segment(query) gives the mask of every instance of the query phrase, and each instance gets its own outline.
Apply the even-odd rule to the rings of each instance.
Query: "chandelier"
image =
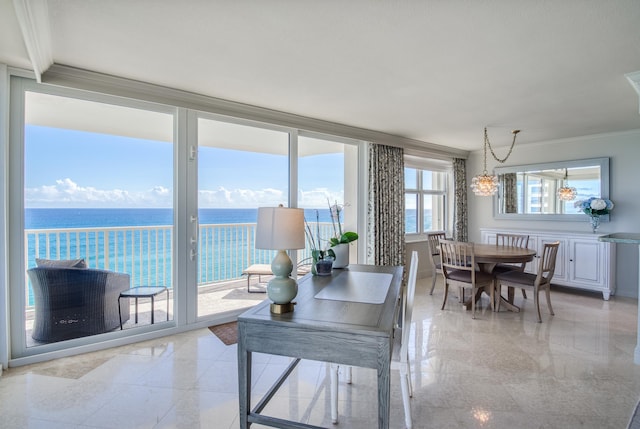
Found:
[[[510,156],[515,145],[516,137],[520,130],[512,130],[513,138],[511,146],[507,154],[504,158],[498,158],[492,148],[488,136],[487,128],[485,126],[484,131],[484,166],[483,173],[472,178],[471,184],[471,188],[476,195],[481,196],[492,196],[497,192],[498,186],[498,180],[497,176],[487,174],[487,147],[488,147],[494,159],[500,163],[504,163]]]
[[[571,187],[566,183],[568,179],[568,171],[565,167],[565,174],[563,182],[563,186],[558,189],[557,193],[557,197],[562,201],[571,201],[575,199],[577,195],[577,191],[575,187]]]

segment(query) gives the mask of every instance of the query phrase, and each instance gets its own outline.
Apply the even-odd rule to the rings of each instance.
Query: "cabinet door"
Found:
[[[496,239],[497,233],[491,232],[482,232],[481,237],[481,242],[483,243],[492,244],[496,244]]]
[[[603,248],[602,243],[592,240],[571,239],[570,244],[569,265],[570,263],[569,281],[589,285],[602,287],[604,278],[602,260],[603,262]]]
[[[567,259],[568,251],[568,241],[564,239],[559,239],[556,235],[555,237],[547,236],[532,236],[529,243],[529,248],[536,250],[536,255],[533,260],[527,264],[525,271],[533,274],[537,274],[540,259],[544,249],[544,244],[553,243],[559,241],[560,245],[558,249],[554,274],[552,281],[566,281],[568,278]]]
[[[552,279],[552,284],[554,281],[566,281],[568,278],[568,271],[567,264],[569,252],[568,245],[568,240],[562,239],[558,239],[558,237],[542,236],[538,236],[538,245],[536,259],[540,260],[545,244],[560,242],[556,259],[554,275]]]

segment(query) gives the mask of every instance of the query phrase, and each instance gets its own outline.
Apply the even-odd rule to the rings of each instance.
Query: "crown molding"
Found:
[[[632,86],[638,95],[640,96],[640,71],[639,71],[631,73],[625,74],[625,76]],[[639,114],[640,112],[640,101],[639,103]]]
[[[42,75],[43,83],[85,90],[168,105],[198,110],[228,116],[332,135],[404,148],[412,153],[444,159],[453,157],[468,158],[468,151],[457,149],[386,133],[317,119],[203,95],[195,93],[148,83],[58,64],[54,64]]]
[[[53,63],[50,24],[47,4],[45,0],[13,0],[16,16],[30,60],[38,82],[40,83],[42,75]]]

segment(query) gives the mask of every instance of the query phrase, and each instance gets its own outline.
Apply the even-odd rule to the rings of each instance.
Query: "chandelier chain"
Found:
[[[485,154],[485,171],[486,169],[486,148],[488,144],[491,154],[496,161],[500,163],[504,163],[508,159],[511,154],[515,144],[517,134],[521,131],[519,130],[512,130],[513,136],[513,140],[509,150],[506,156],[502,159],[497,157],[490,143],[488,136],[487,128],[485,126],[484,130]]]

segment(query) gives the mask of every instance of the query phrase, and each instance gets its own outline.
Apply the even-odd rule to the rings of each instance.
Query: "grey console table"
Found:
[[[334,270],[331,276],[321,277],[308,274],[299,281],[298,293],[294,312],[277,315],[270,313],[268,300],[242,314],[238,319],[238,355],[240,428],[245,429],[254,423],[280,428],[318,428],[302,422],[294,422],[260,413],[301,359],[309,359],[377,369],[378,377],[378,428],[385,429],[389,428],[390,392],[390,365],[393,341],[392,335],[399,305],[403,268],[352,264],[345,270]],[[269,391],[252,410],[251,405],[251,358],[253,352],[293,357],[293,362]]]
[[[617,243],[632,244],[640,247],[640,233],[615,233],[613,234],[606,235],[599,237],[599,241]],[[638,310],[637,340],[637,344],[634,351],[634,363],[640,365],[640,304]],[[639,265],[638,267],[639,271],[638,280],[639,284],[638,289],[640,298],[640,255],[639,258]],[[640,254],[640,248],[639,250],[639,256]]]

